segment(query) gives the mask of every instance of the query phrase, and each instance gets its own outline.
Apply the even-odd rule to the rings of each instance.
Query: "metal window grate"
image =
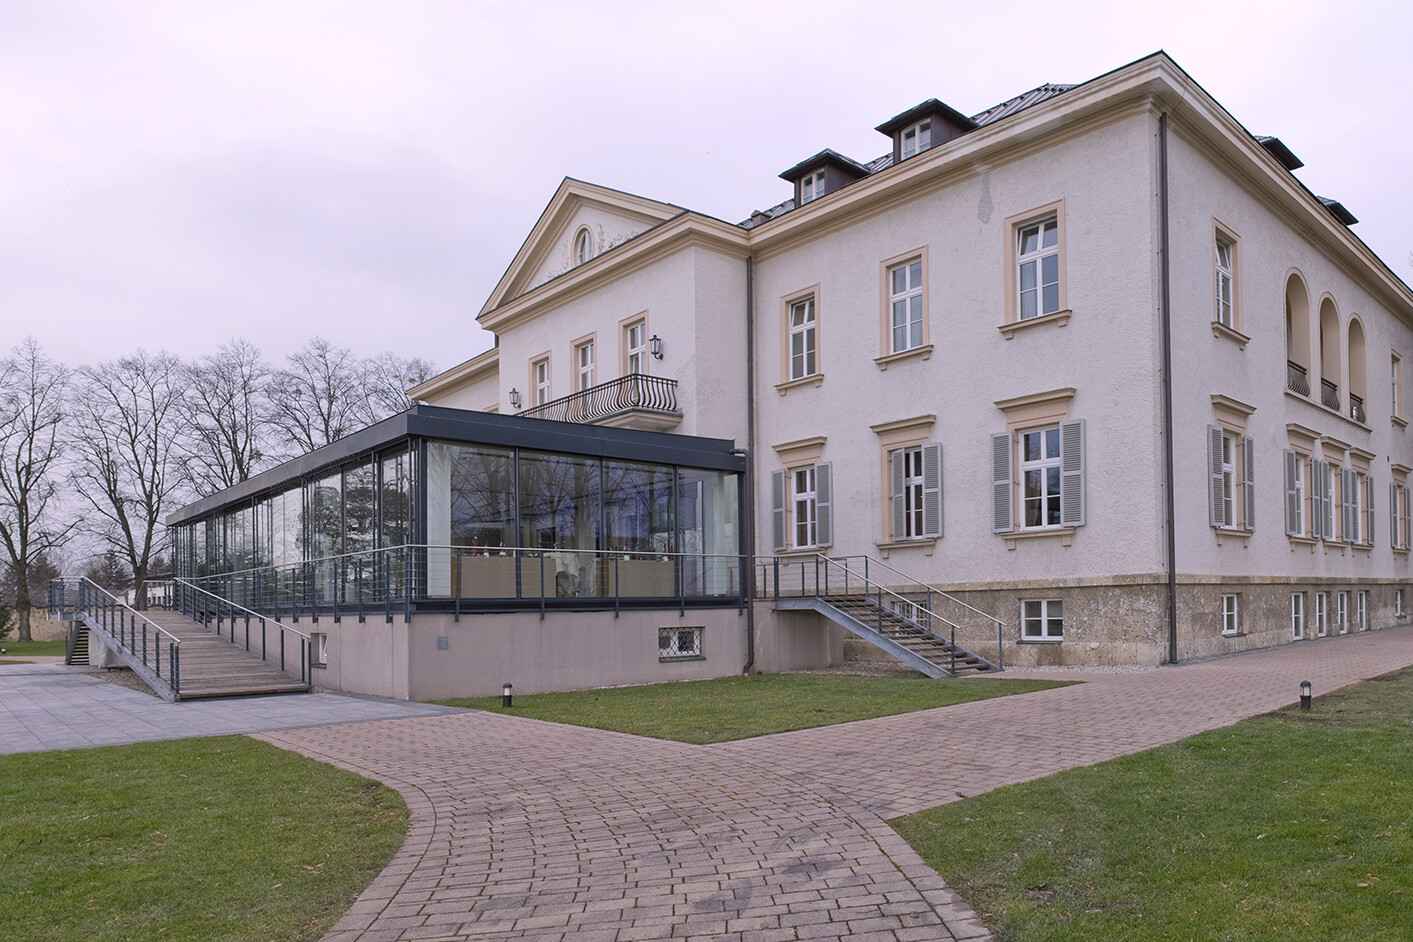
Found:
[[[659,628],[659,660],[693,659],[702,657],[702,626],[692,627]]]

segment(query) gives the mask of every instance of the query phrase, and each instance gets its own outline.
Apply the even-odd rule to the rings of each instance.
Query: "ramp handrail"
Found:
[[[251,624],[253,620],[259,624],[258,653],[262,661],[278,666],[280,670],[293,672],[287,664],[286,635],[293,635],[299,651],[299,676],[302,682],[312,685],[311,639],[308,634],[283,624],[276,619],[251,610],[180,578],[172,579],[175,610],[191,619],[209,625],[214,618],[217,637],[227,637],[231,644],[242,645],[246,651],[252,651]],[[278,651],[273,653],[270,649],[268,629],[272,626],[278,629]],[[237,637],[237,622],[244,622],[244,640]],[[226,635],[221,634],[223,627],[227,629]],[[277,654],[277,659],[272,659],[272,654]]]
[[[914,583],[922,586],[927,595],[926,604],[921,604],[873,580],[868,573],[870,562],[906,579],[912,578],[893,567],[867,556],[828,557],[821,552],[786,561],[787,569],[797,561],[800,565],[800,594],[828,598],[831,593],[830,579],[831,567],[842,571],[843,585],[834,587],[842,594],[849,594],[851,578],[857,580],[867,597],[871,590],[876,590],[877,606],[882,610],[884,595],[905,603],[926,616],[926,623],[898,612],[899,617],[912,622],[932,636],[948,642],[954,649],[956,632],[961,626],[932,610],[932,596],[936,594],[986,618],[996,625],[997,658],[994,666],[999,670],[1004,670],[1003,640],[1005,623],[949,595],[923,583]],[[772,598],[779,601],[781,588],[781,558],[777,557],[762,565],[763,577],[773,568]],[[932,629],[933,619],[950,628],[950,639],[945,639]],[[814,592],[809,592],[805,564],[811,560],[814,565]],[[849,560],[863,559],[865,565],[862,572],[849,566]]]
[[[119,649],[138,661],[171,689],[173,696],[180,696],[180,639],[150,620],[144,615],[86,577],[78,580],[78,595],[76,610],[94,621],[116,644]],[[165,664],[162,655],[164,641],[168,651]]]

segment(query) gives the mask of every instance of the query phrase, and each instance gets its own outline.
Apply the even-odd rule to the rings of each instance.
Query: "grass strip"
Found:
[[[408,811],[397,793],[360,777],[245,737],[220,737],[0,757],[0,807],[5,811],[0,836],[0,940],[217,940],[313,940],[319,938],[390,860],[404,838]]]
[[[44,656],[64,656],[66,652],[66,642],[62,640],[55,641],[43,641],[21,642],[10,641],[0,642],[0,648],[4,648],[4,654],[13,657]]]
[[[993,678],[944,678],[793,674],[789,675],[759,675],[569,692],[515,695],[511,709],[502,708],[500,697],[441,700],[436,702],[692,744],[713,743],[891,715],[1064,686],[1066,682]]]
[[[1005,940],[1028,942],[1152,939],[1211,940],[1407,940],[1413,929],[1413,675],[1410,668],[1316,700],[1313,711],[1285,710],[1201,734],[1172,745],[1000,790],[893,821],[897,829]]]

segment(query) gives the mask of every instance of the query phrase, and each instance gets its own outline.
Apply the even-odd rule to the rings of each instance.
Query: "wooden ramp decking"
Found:
[[[258,654],[258,637],[252,637],[252,646],[257,652],[250,652],[217,635],[204,625],[175,612],[148,611],[143,614],[153,622],[180,639],[180,700],[308,692],[311,686],[299,679],[300,653],[297,648],[286,652],[292,670],[284,671],[261,660]],[[276,635],[271,644],[279,644]]]

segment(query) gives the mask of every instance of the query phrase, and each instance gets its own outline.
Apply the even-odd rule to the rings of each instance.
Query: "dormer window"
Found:
[[[901,134],[901,159],[906,159],[931,148],[931,120],[927,119],[907,128]]]
[[[593,256],[593,242],[591,234],[588,228],[581,228],[575,237],[575,262],[580,265],[590,260]]]
[[[802,178],[800,184],[801,204],[809,202],[825,194],[825,173],[822,169]]]

